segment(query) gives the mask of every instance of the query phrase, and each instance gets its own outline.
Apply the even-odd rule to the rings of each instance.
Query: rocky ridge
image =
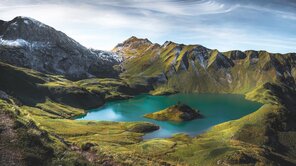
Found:
[[[42,72],[50,74],[57,74],[65,76],[72,79],[77,79],[93,77],[118,77],[118,70],[112,68],[121,62],[121,57],[111,52],[101,51],[100,50],[88,49],[77,42],[62,32],[58,31],[51,27],[31,18],[25,17],[17,17],[10,21],[0,21],[0,57],[1,61],[9,63],[13,65],[30,68]]]
[[[266,51],[258,51],[250,50],[242,52],[237,50],[225,52],[220,52],[217,50],[209,49],[200,45],[189,45],[179,44],[168,41],[162,45],[154,44],[148,40],[133,37],[116,46],[113,50],[116,53],[128,58],[122,63],[123,73],[121,73],[121,78],[125,79],[132,84],[140,84],[152,86],[156,91],[160,90],[166,93],[166,91],[193,92],[213,92],[236,93],[245,93],[251,90],[257,86],[267,82],[282,83],[291,86],[295,84],[296,78],[296,53],[281,54],[275,53],[270,53]],[[186,86],[184,86],[183,82],[186,82]]]

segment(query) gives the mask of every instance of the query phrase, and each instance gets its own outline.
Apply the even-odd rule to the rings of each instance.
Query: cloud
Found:
[[[200,43],[213,49],[217,49],[221,51],[237,50],[239,47],[241,51],[242,50],[267,50],[263,48],[269,48],[268,51],[276,53],[281,52],[279,48],[286,50],[291,50],[289,52],[294,52],[295,48],[296,38],[291,37],[287,37],[283,40],[281,36],[274,34],[267,34],[263,32],[250,33],[247,31],[242,29],[228,28],[219,28],[214,27],[210,28],[194,28],[193,31],[197,34],[193,36],[189,34],[184,36],[184,41],[191,41],[193,40],[200,41]]]
[[[259,12],[265,12],[270,13],[270,14],[279,16],[285,19],[289,19],[296,20],[296,5],[295,7],[291,6],[288,9],[286,8],[283,9],[281,8],[269,6],[257,6],[253,4],[251,5],[239,5],[239,7],[244,8],[251,10],[255,10]]]
[[[14,6],[4,8],[0,8],[1,19],[10,20],[19,15],[32,17],[53,27],[64,32],[88,47],[92,47],[104,49],[110,49],[114,47],[116,43],[127,38],[127,36],[123,39],[110,43],[112,38],[117,39],[116,32],[111,31],[121,31],[123,34],[128,32],[135,32],[139,35],[139,32],[147,32],[147,35],[152,37],[164,32],[168,28],[166,23],[162,20],[153,17],[138,15],[130,15],[121,11],[119,11],[109,7],[99,7],[87,5],[79,5],[79,8],[73,5],[67,5],[46,4],[42,5]],[[105,44],[107,40],[110,44]]]
[[[118,43],[133,35],[151,39],[152,41],[161,43],[167,40],[174,40],[175,42],[194,43],[203,44],[208,47],[217,48],[224,50],[235,49],[264,49],[271,50],[275,52],[282,52],[295,51],[294,45],[296,45],[294,29],[296,28],[296,3],[288,0],[283,0],[287,3],[281,3],[277,0],[248,1],[240,0],[235,1],[229,0],[123,0],[110,0],[106,1],[90,0],[66,0],[62,1],[58,0],[49,0],[45,1],[37,0],[2,0],[0,3],[0,19],[9,20],[18,15],[27,16],[34,18],[64,32],[79,42],[86,46],[101,49],[111,49]]]

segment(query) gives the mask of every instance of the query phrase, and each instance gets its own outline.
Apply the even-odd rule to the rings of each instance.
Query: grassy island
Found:
[[[199,110],[192,109],[192,108],[185,104],[178,103],[178,104],[171,106],[163,110],[156,112],[144,115],[144,117],[162,121],[174,121],[178,122],[187,121],[199,118],[203,117],[202,116]]]

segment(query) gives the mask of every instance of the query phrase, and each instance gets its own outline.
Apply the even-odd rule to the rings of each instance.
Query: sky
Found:
[[[104,50],[110,50],[118,44],[132,36],[143,38],[148,38],[151,42],[162,44],[166,41],[173,41],[177,43],[190,44],[199,44],[212,49],[217,49],[221,51],[234,50],[267,50],[271,52],[278,53],[296,52],[296,0],[82,0],[0,0],[0,19],[8,21],[17,16],[24,16],[33,18],[53,27],[58,30],[62,31],[86,47]]]

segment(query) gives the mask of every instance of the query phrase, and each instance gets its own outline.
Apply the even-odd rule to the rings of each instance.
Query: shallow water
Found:
[[[213,126],[220,123],[240,118],[253,112],[262,106],[260,103],[252,102],[244,99],[244,96],[240,95],[220,94],[176,94],[168,96],[162,96],[140,95],[131,99],[109,102],[99,108],[91,110],[86,116],[78,118],[78,120],[92,120],[115,121],[142,121],[151,122],[160,126],[159,130],[145,135],[144,139],[165,137],[169,137],[177,133],[186,133],[190,135],[195,135],[203,132]],[[157,121],[152,119],[144,118],[143,115],[149,113],[158,111],[180,102],[199,110],[204,117],[205,118],[184,122],[178,122],[180,123],[165,121]]]

